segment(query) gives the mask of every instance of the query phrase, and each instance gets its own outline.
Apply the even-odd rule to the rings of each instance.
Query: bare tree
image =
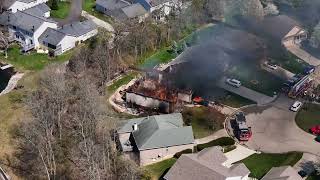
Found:
[[[8,39],[3,32],[0,31],[0,49],[3,49],[5,54],[5,58],[7,58],[7,52],[9,45]]]

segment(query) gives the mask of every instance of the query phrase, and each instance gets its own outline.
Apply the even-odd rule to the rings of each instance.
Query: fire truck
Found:
[[[310,76],[311,75],[306,75],[301,78],[295,83],[290,88],[289,93],[288,91],[288,96],[291,98],[296,98],[301,95],[306,91],[312,86],[313,80]]]
[[[239,141],[247,141],[251,138],[252,134],[251,127],[248,127],[246,123],[246,119],[244,113],[242,112],[240,112],[236,114],[236,119],[235,117],[236,123],[235,136],[237,137]]]

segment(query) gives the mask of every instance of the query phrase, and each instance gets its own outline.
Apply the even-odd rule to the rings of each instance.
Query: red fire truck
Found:
[[[251,127],[248,127],[246,123],[246,119],[244,113],[242,112],[240,112],[236,114],[236,126],[237,126],[235,130],[236,133],[235,134],[239,141],[247,141],[251,138],[252,134]]]
[[[309,76],[311,75],[307,75],[305,76],[298,81],[294,86],[292,86],[288,94],[289,97],[292,98],[296,98],[300,95],[302,94],[309,89],[312,85],[313,79]]]

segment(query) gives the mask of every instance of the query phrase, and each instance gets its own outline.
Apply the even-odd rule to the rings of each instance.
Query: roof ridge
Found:
[[[58,22],[49,19],[47,18],[40,17],[29,13],[25,11],[17,11],[23,13],[23,14],[27,14],[28,15],[36,18],[42,20],[46,22],[50,22],[58,24],[56,23]]]

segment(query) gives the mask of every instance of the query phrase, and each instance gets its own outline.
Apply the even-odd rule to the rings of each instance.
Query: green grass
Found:
[[[70,4],[71,6],[70,2],[60,1],[58,1],[58,9],[56,10],[51,10],[51,14],[50,12],[51,17],[56,18],[62,19],[66,18],[69,14],[70,8]]]
[[[137,76],[137,73],[133,72],[129,73],[125,75],[116,81],[111,85],[107,87],[108,92],[113,92],[117,90],[117,89],[123,85],[127,84],[128,83]]]
[[[204,144],[198,144],[197,146],[197,150],[200,151],[206,148],[215,146],[219,146],[226,147],[234,145],[235,143],[234,139],[233,139],[229,137],[223,137],[219,138]]]
[[[219,130],[223,128],[223,123],[225,119],[225,116],[219,112],[205,107],[194,107],[192,108],[188,108],[184,109],[182,113],[184,118],[184,121],[186,125],[191,125],[192,127],[195,138],[202,138],[210,135]]]
[[[14,65],[15,68],[19,70],[40,70],[44,68],[47,64],[54,62],[63,62],[69,60],[72,55],[73,51],[69,51],[65,53],[64,54],[53,58],[49,58],[47,54],[39,54],[35,52],[31,52],[26,54],[21,53],[20,51],[20,47],[17,45],[12,45],[8,50],[8,58],[6,59],[2,53],[0,56],[0,60],[11,64]]]
[[[287,165],[294,166],[302,157],[303,153],[297,152],[288,152],[290,153],[280,154],[270,154],[264,153],[258,154],[254,154],[243,160],[240,162],[243,162],[251,172],[250,177],[252,177],[260,179],[273,167],[285,166]]]
[[[320,125],[320,105],[312,104],[305,104],[298,113],[296,117],[296,122],[299,127],[305,131],[308,132],[311,127],[316,125]]]
[[[102,13],[99,12],[95,10],[95,2],[97,1],[93,0],[83,0],[84,4],[83,2],[83,10],[96,17],[104,21],[108,22],[112,24],[113,23],[113,19],[111,17],[107,16]]]
[[[158,180],[164,173],[166,170],[173,166],[173,165],[176,161],[176,159],[175,158],[171,158],[166,160],[150,165],[144,167],[147,171],[151,173],[152,179]]]
[[[291,72],[296,74],[303,73],[304,68],[308,65],[307,63],[301,60],[302,61],[298,61],[299,58],[289,52],[287,52],[287,55],[282,57],[274,58],[271,60],[275,63],[279,65],[285,69]]]
[[[238,108],[242,107],[247,105],[256,104],[256,102],[250,100],[236,94],[230,93],[228,95],[221,100],[221,103],[231,107]]]

